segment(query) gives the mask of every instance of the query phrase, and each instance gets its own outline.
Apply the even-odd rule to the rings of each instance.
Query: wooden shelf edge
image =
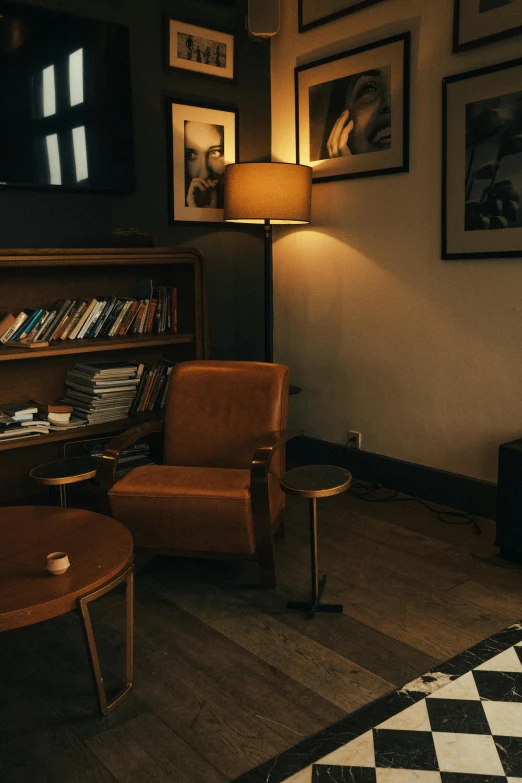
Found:
[[[142,422],[152,420],[163,419],[164,411],[152,411],[127,418],[69,429],[62,432],[53,432],[47,435],[38,435],[34,437],[21,438],[16,440],[4,442],[0,440],[0,451],[10,451],[10,450],[47,444],[52,442],[56,442],[70,440],[83,440],[84,435],[86,438],[99,434],[101,438],[105,435],[116,434],[125,430]]]
[[[143,335],[139,337],[117,337],[95,340],[73,340],[68,344],[52,344],[46,347],[30,349],[21,349],[16,347],[4,346],[0,349],[0,362],[6,361],[32,359],[44,357],[82,353],[104,352],[114,350],[138,348],[175,344],[189,343],[194,341],[194,334],[169,334],[163,333],[159,335]]]
[[[80,266],[119,265],[130,264],[134,265],[190,263],[202,269],[204,265],[204,261],[201,251],[193,247],[116,247],[112,248],[36,248],[0,249],[0,266],[32,267],[47,266]]]

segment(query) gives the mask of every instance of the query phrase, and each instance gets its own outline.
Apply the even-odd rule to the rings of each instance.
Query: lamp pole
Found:
[[[265,327],[265,362],[273,362],[273,269],[272,246],[272,226],[269,219],[265,219],[264,223],[265,235],[265,253],[264,276],[264,297],[265,311],[264,315]]]

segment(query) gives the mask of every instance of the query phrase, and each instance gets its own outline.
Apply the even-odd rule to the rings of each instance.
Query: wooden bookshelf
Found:
[[[149,334],[91,340],[76,340],[53,343],[47,346],[28,349],[24,349],[14,346],[5,345],[0,348],[0,362],[14,360],[24,360],[51,356],[110,351],[123,349],[193,343],[195,338],[194,334],[177,334],[161,333],[159,334]]]
[[[0,249],[0,313],[11,312],[15,314],[28,307],[50,309],[57,300],[108,296],[137,297],[139,279],[151,279],[156,283],[178,287],[178,334],[158,333],[86,340],[67,340],[32,349],[6,345],[0,348],[0,404],[35,399],[57,399],[64,394],[66,372],[75,362],[74,355],[81,355],[82,361],[134,361],[152,365],[163,358],[179,361],[206,357],[208,348],[204,259],[198,250],[190,248],[146,248],[76,249]],[[18,502],[27,504],[40,490],[28,477],[28,471],[36,465],[62,457],[64,443],[120,432],[137,422],[158,414],[150,413],[112,422],[108,422],[6,442],[0,441],[0,504]]]

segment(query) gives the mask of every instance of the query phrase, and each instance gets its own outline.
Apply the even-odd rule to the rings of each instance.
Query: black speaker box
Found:
[[[498,471],[497,520],[497,531],[495,544],[500,547],[502,556],[509,559],[522,560],[522,438],[499,445]]]

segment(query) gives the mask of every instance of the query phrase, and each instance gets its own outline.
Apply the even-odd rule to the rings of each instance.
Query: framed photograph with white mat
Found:
[[[235,69],[235,41],[233,33],[222,30],[205,28],[179,20],[167,18],[167,68],[187,70],[200,74],[234,81]]]
[[[443,84],[442,259],[449,259],[522,257],[522,211],[519,204],[522,190],[522,58],[504,63],[447,77]]]
[[[298,28],[300,33],[328,23],[344,16],[371,6],[383,0],[299,0],[298,9]]]
[[[409,94],[410,72],[410,33],[406,32],[386,39],[300,66],[295,69],[297,162],[313,168],[313,183],[409,171]]]
[[[522,33],[522,0],[454,0],[453,52],[463,51]]]
[[[169,218],[170,223],[212,223],[223,222],[224,212],[224,200],[223,181],[225,165],[237,162],[238,138],[238,109],[214,105],[190,103],[168,99],[167,104],[170,197]]]

